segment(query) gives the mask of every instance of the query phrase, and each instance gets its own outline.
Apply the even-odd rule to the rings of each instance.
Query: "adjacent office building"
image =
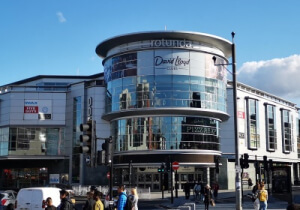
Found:
[[[231,42],[220,37],[201,33],[174,31],[160,31],[129,34],[114,37],[101,42],[96,49],[96,53],[103,59],[104,73],[88,76],[38,76],[3,86],[0,95],[0,154],[1,186],[17,187],[43,185],[56,182],[82,185],[97,184],[107,184],[106,176],[107,168],[103,166],[92,168],[87,167],[88,157],[78,152],[80,131],[78,126],[89,119],[96,120],[97,136],[103,138],[112,136],[113,144],[114,184],[120,183],[160,190],[162,179],[166,187],[170,187],[171,181],[170,173],[160,174],[157,169],[164,163],[168,169],[173,161],[179,162],[178,177],[179,188],[189,181],[201,181],[211,183],[218,181],[223,189],[233,189],[235,184],[234,177],[228,175],[235,172],[235,148],[233,126],[233,103],[231,83],[227,81],[228,60],[231,56]],[[278,186],[285,181],[293,182],[299,176],[298,157],[299,119],[296,105],[288,101],[249,86],[238,83],[238,117],[239,131],[238,144],[241,154],[249,154],[249,168],[243,170],[243,181],[259,179],[272,180]],[[273,174],[266,174],[263,155],[272,170]],[[97,144],[100,151],[102,141],[98,140]],[[92,173],[96,176],[86,176]],[[273,167],[269,163],[271,158]]]

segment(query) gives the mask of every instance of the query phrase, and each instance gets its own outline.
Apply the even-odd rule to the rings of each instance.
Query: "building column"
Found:
[[[206,169],[207,175],[206,173],[207,179],[207,184],[211,185],[210,184],[210,169],[208,166]]]

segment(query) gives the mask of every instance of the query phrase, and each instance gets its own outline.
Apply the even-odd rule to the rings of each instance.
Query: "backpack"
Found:
[[[259,193],[259,200],[262,201],[262,202],[267,200],[267,191],[265,190],[261,190]]]
[[[127,196],[127,198],[124,210],[132,210],[132,209],[134,206],[133,201],[133,197],[131,196]]]

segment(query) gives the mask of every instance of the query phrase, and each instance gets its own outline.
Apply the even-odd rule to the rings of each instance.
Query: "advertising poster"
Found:
[[[24,120],[47,120],[52,119],[52,100],[24,100]]]

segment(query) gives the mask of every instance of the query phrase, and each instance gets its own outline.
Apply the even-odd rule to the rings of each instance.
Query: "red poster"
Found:
[[[245,119],[245,112],[239,111],[237,113],[237,117],[240,118]]]
[[[31,114],[29,113],[36,114],[38,113],[38,106],[24,106],[24,113]]]

